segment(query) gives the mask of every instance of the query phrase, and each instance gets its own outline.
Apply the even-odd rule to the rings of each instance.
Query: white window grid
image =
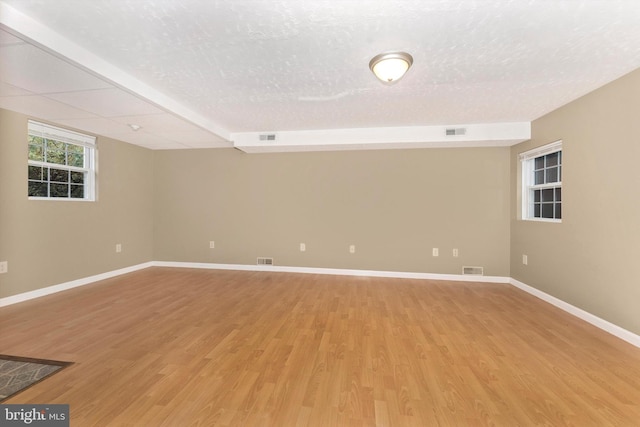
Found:
[[[83,148],[83,155],[84,163],[83,167],[79,167],[65,164],[46,162],[46,150],[44,151],[45,161],[41,161],[28,159],[28,165],[31,166],[62,170],[73,172],[79,172],[84,174],[84,187],[83,198],[63,197],[38,197],[30,196],[29,200],[52,200],[95,201],[95,154],[96,148],[95,137],[50,125],[30,120],[28,122],[28,132],[29,136],[39,137],[45,140],[65,143],[65,151],[68,151],[68,145],[75,145]],[[48,177],[47,181],[50,182]]]
[[[535,172],[543,169],[546,176],[547,164],[541,169],[535,169],[535,159],[541,157],[558,152],[562,153],[562,141],[556,141],[556,142],[521,153],[520,158],[522,170],[522,205],[521,209],[522,215],[522,219],[527,220],[546,222],[562,222],[561,218],[555,218],[556,214],[555,209],[556,202],[562,207],[562,199],[556,200],[556,189],[562,189],[562,154],[559,157],[557,181],[551,182],[546,182],[539,184],[535,184]],[[545,202],[554,206],[554,218],[548,218],[536,217],[534,211],[535,207],[534,198],[536,190],[546,190],[551,188],[554,192],[554,197],[552,202]]]

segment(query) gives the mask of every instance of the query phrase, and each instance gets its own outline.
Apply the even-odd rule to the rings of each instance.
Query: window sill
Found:
[[[520,220],[525,221],[534,222],[553,223],[562,223],[562,221],[561,219],[557,219],[537,218],[523,218]]]
[[[41,201],[53,201],[74,202],[92,202],[96,201],[94,199],[78,198],[69,198],[61,197],[57,198],[43,197],[28,197],[28,200]]]

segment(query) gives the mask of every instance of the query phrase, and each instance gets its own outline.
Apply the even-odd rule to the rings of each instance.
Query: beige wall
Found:
[[[512,175],[511,266],[512,277],[640,335],[640,279],[636,267],[640,258],[640,173],[637,162],[640,157],[640,69],[533,122],[531,141],[512,147]],[[531,148],[555,141],[563,139],[563,219],[561,225],[517,220],[516,215],[518,207],[516,185],[518,154]],[[522,265],[522,254],[528,254],[528,266]]]
[[[0,276],[0,297],[5,297],[145,262],[152,260],[153,230],[152,218],[153,158],[149,150],[101,137],[98,138],[99,185],[97,202],[31,201],[27,200],[27,116],[0,109],[0,207],[0,260],[9,261],[9,272]],[[115,254],[115,243],[123,244],[123,253]]]
[[[640,335],[640,282],[634,268],[640,251],[640,174],[635,164],[639,155],[640,69],[533,122],[533,140],[509,148],[443,149],[246,155],[233,149],[150,151],[106,138],[99,138],[99,200],[94,203],[28,201],[26,197],[26,116],[0,109],[0,260],[9,260],[9,273],[0,275],[0,298],[152,260],[253,264],[257,256],[274,257],[277,265],[405,271],[458,274],[463,265],[485,266],[485,275],[510,276]],[[560,139],[564,141],[563,223],[559,224],[518,221],[518,153]],[[441,257],[431,257],[432,247],[440,247]],[[115,254],[115,243],[123,243],[123,253]],[[460,248],[460,258],[451,257],[453,247]],[[528,254],[529,265],[521,265],[522,254]],[[356,244],[356,254],[348,254],[348,245]],[[307,252],[297,250],[300,242],[307,243]],[[216,241],[216,249],[208,249],[209,240]]]
[[[509,275],[509,148],[311,153],[250,155],[231,149],[168,151],[153,152],[106,138],[98,137],[98,202],[29,201],[26,196],[26,116],[0,109],[0,226],[0,259],[9,261],[9,273],[0,275],[0,298],[153,260],[254,264],[256,256],[273,256],[278,265],[406,271],[459,274],[463,265],[484,266],[486,275]],[[115,254],[115,243],[123,244],[123,253]],[[441,248],[437,259],[430,255],[433,247]],[[347,253],[350,244],[356,244],[356,254]],[[298,251],[301,241],[307,244],[307,252]],[[452,256],[453,247],[460,249],[459,259]],[[216,249],[209,249],[208,240],[216,240]]]
[[[245,154],[233,149],[167,151],[155,151],[155,260],[255,264],[258,256],[273,257],[277,265],[460,274],[463,265],[484,266],[486,275],[509,276],[509,248],[510,152],[508,148],[480,148],[476,149],[440,149],[305,153]],[[435,258],[430,255],[433,247],[440,248],[440,256]],[[452,258],[452,248],[459,248],[460,258]],[[307,252],[299,252],[300,242],[306,243]],[[350,254],[347,247],[353,243],[357,253]],[[216,241],[216,249],[209,249],[209,240]]]

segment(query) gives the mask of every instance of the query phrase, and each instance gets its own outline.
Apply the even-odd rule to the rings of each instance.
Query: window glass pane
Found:
[[[50,170],[50,180],[54,182],[68,182],[69,180],[69,171],[60,169],[56,169],[52,168]]]
[[[64,142],[48,139],[46,140],[47,150],[65,151],[65,144]]]
[[[50,149],[48,146],[46,152],[46,157],[45,161],[49,163],[62,164],[64,165],[66,163],[65,152],[63,151]]]
[[[84,198],[84,186],[82,185],[73,185],[72,183],[71,188],[71,198]]]
[[[534,179],[534,183],[535,185],[539,184],[543,184],[545,183],[544,178],[544,170],[539,170],[541,171],[537,171],[533,174],[535,174]]]
[[[77,145],[71,144],[67,144],[67,150],[69,153],[80,154],[84,154],[84,147]]]
[[[44,161],[44,153],[43,146],[41,145],[29,145],[29,159],[31,160],[40,161]]]
[[[562,208],[561,203],[556,203],[555,206],[555,218],[560,219],[562,218]]]
[[[553,218],[553,214],[554,204],[552,203],[543,203],[542,206],[542,218]]]
[[[535,165],[534,169],[536,170],[543,169],[544,167],[544,156],[539,157],[535,158]]]
[[[546,183],[558,182],[558,170],[557,166],[552,168],[546,170]]]
[[[546,156],[545,155],[546,161],[546,167],[550,167],[558,165],[558,152],[550,154]]]
[[[42,137],[34,136],[35,135],[30,135],[29,134],[28,139],[29,144],[34,145],[43,145],[44,143],[44,142]]]
[[[68,165],[78,167],[83,167],[84,165],[84,158],[83,154],[69,153],[68,154]]]
[[[542,190],[542,202],[553,202],[554,200],[554,189],[546,189]]]
[[[562,166],[559,166],[558,169],[558,182],[562,182]]]
[[[42,167],[34,166],[29,166],[28,169],[28,179],[31,180],[41,180],[43,179],[42,175],[43,169]]]
[[[541,190],[535,190],[533,191],[534,195],[534,202],[538,202],[538,204],[541,200]]]
[[[539,203],[535,203],[537,204],[534,204],[534,217],[538,218],[541,217],[541,206]]]
[[[84,183],[84,173],[82,172],[71,172],[70,177],[72,183],[80,184]]]
[[[28,196],[31,197],[47,197],[47,188],[48,184],[45,182],[39,182],[29,181],[28,186]]]
[[[562,188],[555,188],[555,200],[557,201],[561,201],[562,199],[561,195],[562,191]]]
[[[69,184],[51,183],[50,186],[50,197],[62,197],[67,198],[69,194]]]

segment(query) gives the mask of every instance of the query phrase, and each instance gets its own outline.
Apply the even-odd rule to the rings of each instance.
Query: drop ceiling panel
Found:
[[[103,117],[111,117],[135,115],[156,114],[162,113],[163,111],[147,102],[116,88],[110,88],[106,89],[101,89],[85,91],[78,91],[54,94],[47,95],[49,98],[93,112]]]
[[[96,116],[88,112],[56,101],[42,96],[4,96],[0,98],[0,107],[22,113],[33,117],[51,120],[91,118]]]
[[[115,122],[107,118],[99,117],[94,117],[88,118],[58,120],[58,123],[77,129],[89,132],[96,135],[102,135],[117,139],[126,140],[133,131],[129,126]]]
[[[0,30],[0,46],[24,43],[24,41],[5,31]]]
[[[152,114],[129,116],[115,117],[111,120],[125,125],[134,124],[141,126],[144,129],[151,129],[156,133],[187,131],[194,130],[194,125],[169,113],[161,113],[157,114]]]
[[[152,149],[184,149],[189,148],[188,146],[161,136],[153,135],[140,130],[136,132],[132,132],[126,139],[133,144]]]
[[[161,135],[167,139],[180,143],[190,148],[222,147],[232,147],[231,143],[208,132],[198,129],[193,129],[191,130],[162,132]]]
[[[42,94],[105,88],[112,87],[111,85],[70,64],[66,63],[34,46],[27,44],[0,46],[0,79],[5,82],[35,93]]]
[[[10,96],[33,95],[33,93],[1,81],[0,82],[0,97]]]

